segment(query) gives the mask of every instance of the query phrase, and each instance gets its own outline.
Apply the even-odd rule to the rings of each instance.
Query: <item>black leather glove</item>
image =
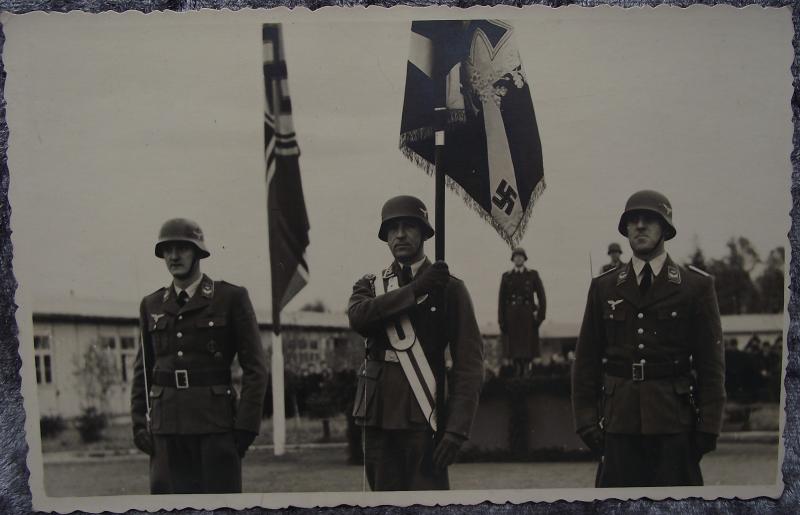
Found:
[[[133,429],[134,435],[133,441],[136,447],[141,451],[150,456],[153,456],[153,443],[152,436],[148,430],[144,427],[138,426]]]
[[[416,297],[426,294],[430,294],[445,287],[450,278],[448,265],[443,261],[436,261],[419,274],[410,284],[413,292]]]
[[[257,434],[250,431],[245,430],[235,429],[234,434],[235,439],[238,453],[241,459],[244,457],[248,449],[255,439]]]
[[[698,459],[707,453],[716,449],[717,435],[704,432],[698,431],[694,433],[694,444],[698,455]]]
[[[443,437],[436,447],[433,454],[433,464],[438,469],[443,469],[454,463],[465,440],[462,436],[449,432],[445,432]]]
[[[579,436],[586,446],[591,450],[593,454],[599,457],[603,454],[604,448],[604,432],[597,426],[589,426],[578,431]]]

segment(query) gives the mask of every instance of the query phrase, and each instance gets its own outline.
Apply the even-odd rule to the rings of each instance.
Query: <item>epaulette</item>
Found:
[[[157,297],[165,292],[163,291],[169,289],[165,286],[162,286],[162,287],[153,292],[147,294],[145,297]]]
[[[703,270],[693,265],[688,265],[687,268],[703,276],[707,277],[711,277],[711,275]]]

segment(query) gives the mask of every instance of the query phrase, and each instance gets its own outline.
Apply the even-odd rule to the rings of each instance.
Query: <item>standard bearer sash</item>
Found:
[[[435,433],[437,431],[436,412],[436,379],[424,353],[422,346],[416,337],[412,323],[408,315],[404,314],[387,322],[385,328],[390,344],[395,352],[420,408]],[[389,268],[378,275],[386,293],[399,288],[398,276]]]

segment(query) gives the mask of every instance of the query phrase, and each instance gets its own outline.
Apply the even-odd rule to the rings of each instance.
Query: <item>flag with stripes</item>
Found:
[[[268,219],[272,293],[273,322],[278,325],[280,310],[307,284],[309,272],[306,260],[306,250],[309,244],[309,224],[304,199],[298,162],[300,153],[293,126],[287,78],[287,69],[284,55],[280,24],[263,24],[263,68],[266,97],[264,123]]]
[[[400,150],[410,159],[430,174],[434,174],[434,108],[444,108],[445,146],[442,157],[448,186],[461,194],[462,198],[497,230],[510,245],[516,245],[523,235],[534,204],[545,188],[541,145],[530,88],[513,35],[514,29],[509,22],[498,20],[434,20],[412,22],[400,135]]]

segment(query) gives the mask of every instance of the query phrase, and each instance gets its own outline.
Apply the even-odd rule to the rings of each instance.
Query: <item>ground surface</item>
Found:
[[[267,450],[257,450],[249,454],[244,463],[244,492],[357,491],[363,488],[362,468],[345,464],[345,447],[298,450],[277,459]],[[49,496],[73,496],[143,494],[148,492],[147,461],[142,455],[101,460],[88,460],[45,465],[45,487]],[[595,464],[585,463],[477,463],[455,464],[450,471],[452,489],[517,489],[530,488],[593,487]],[[718,450],[703,460],[703,470],[707,485],[738,485],[771,484],[776,481],[778,444],[751,443],[720,444]]]

